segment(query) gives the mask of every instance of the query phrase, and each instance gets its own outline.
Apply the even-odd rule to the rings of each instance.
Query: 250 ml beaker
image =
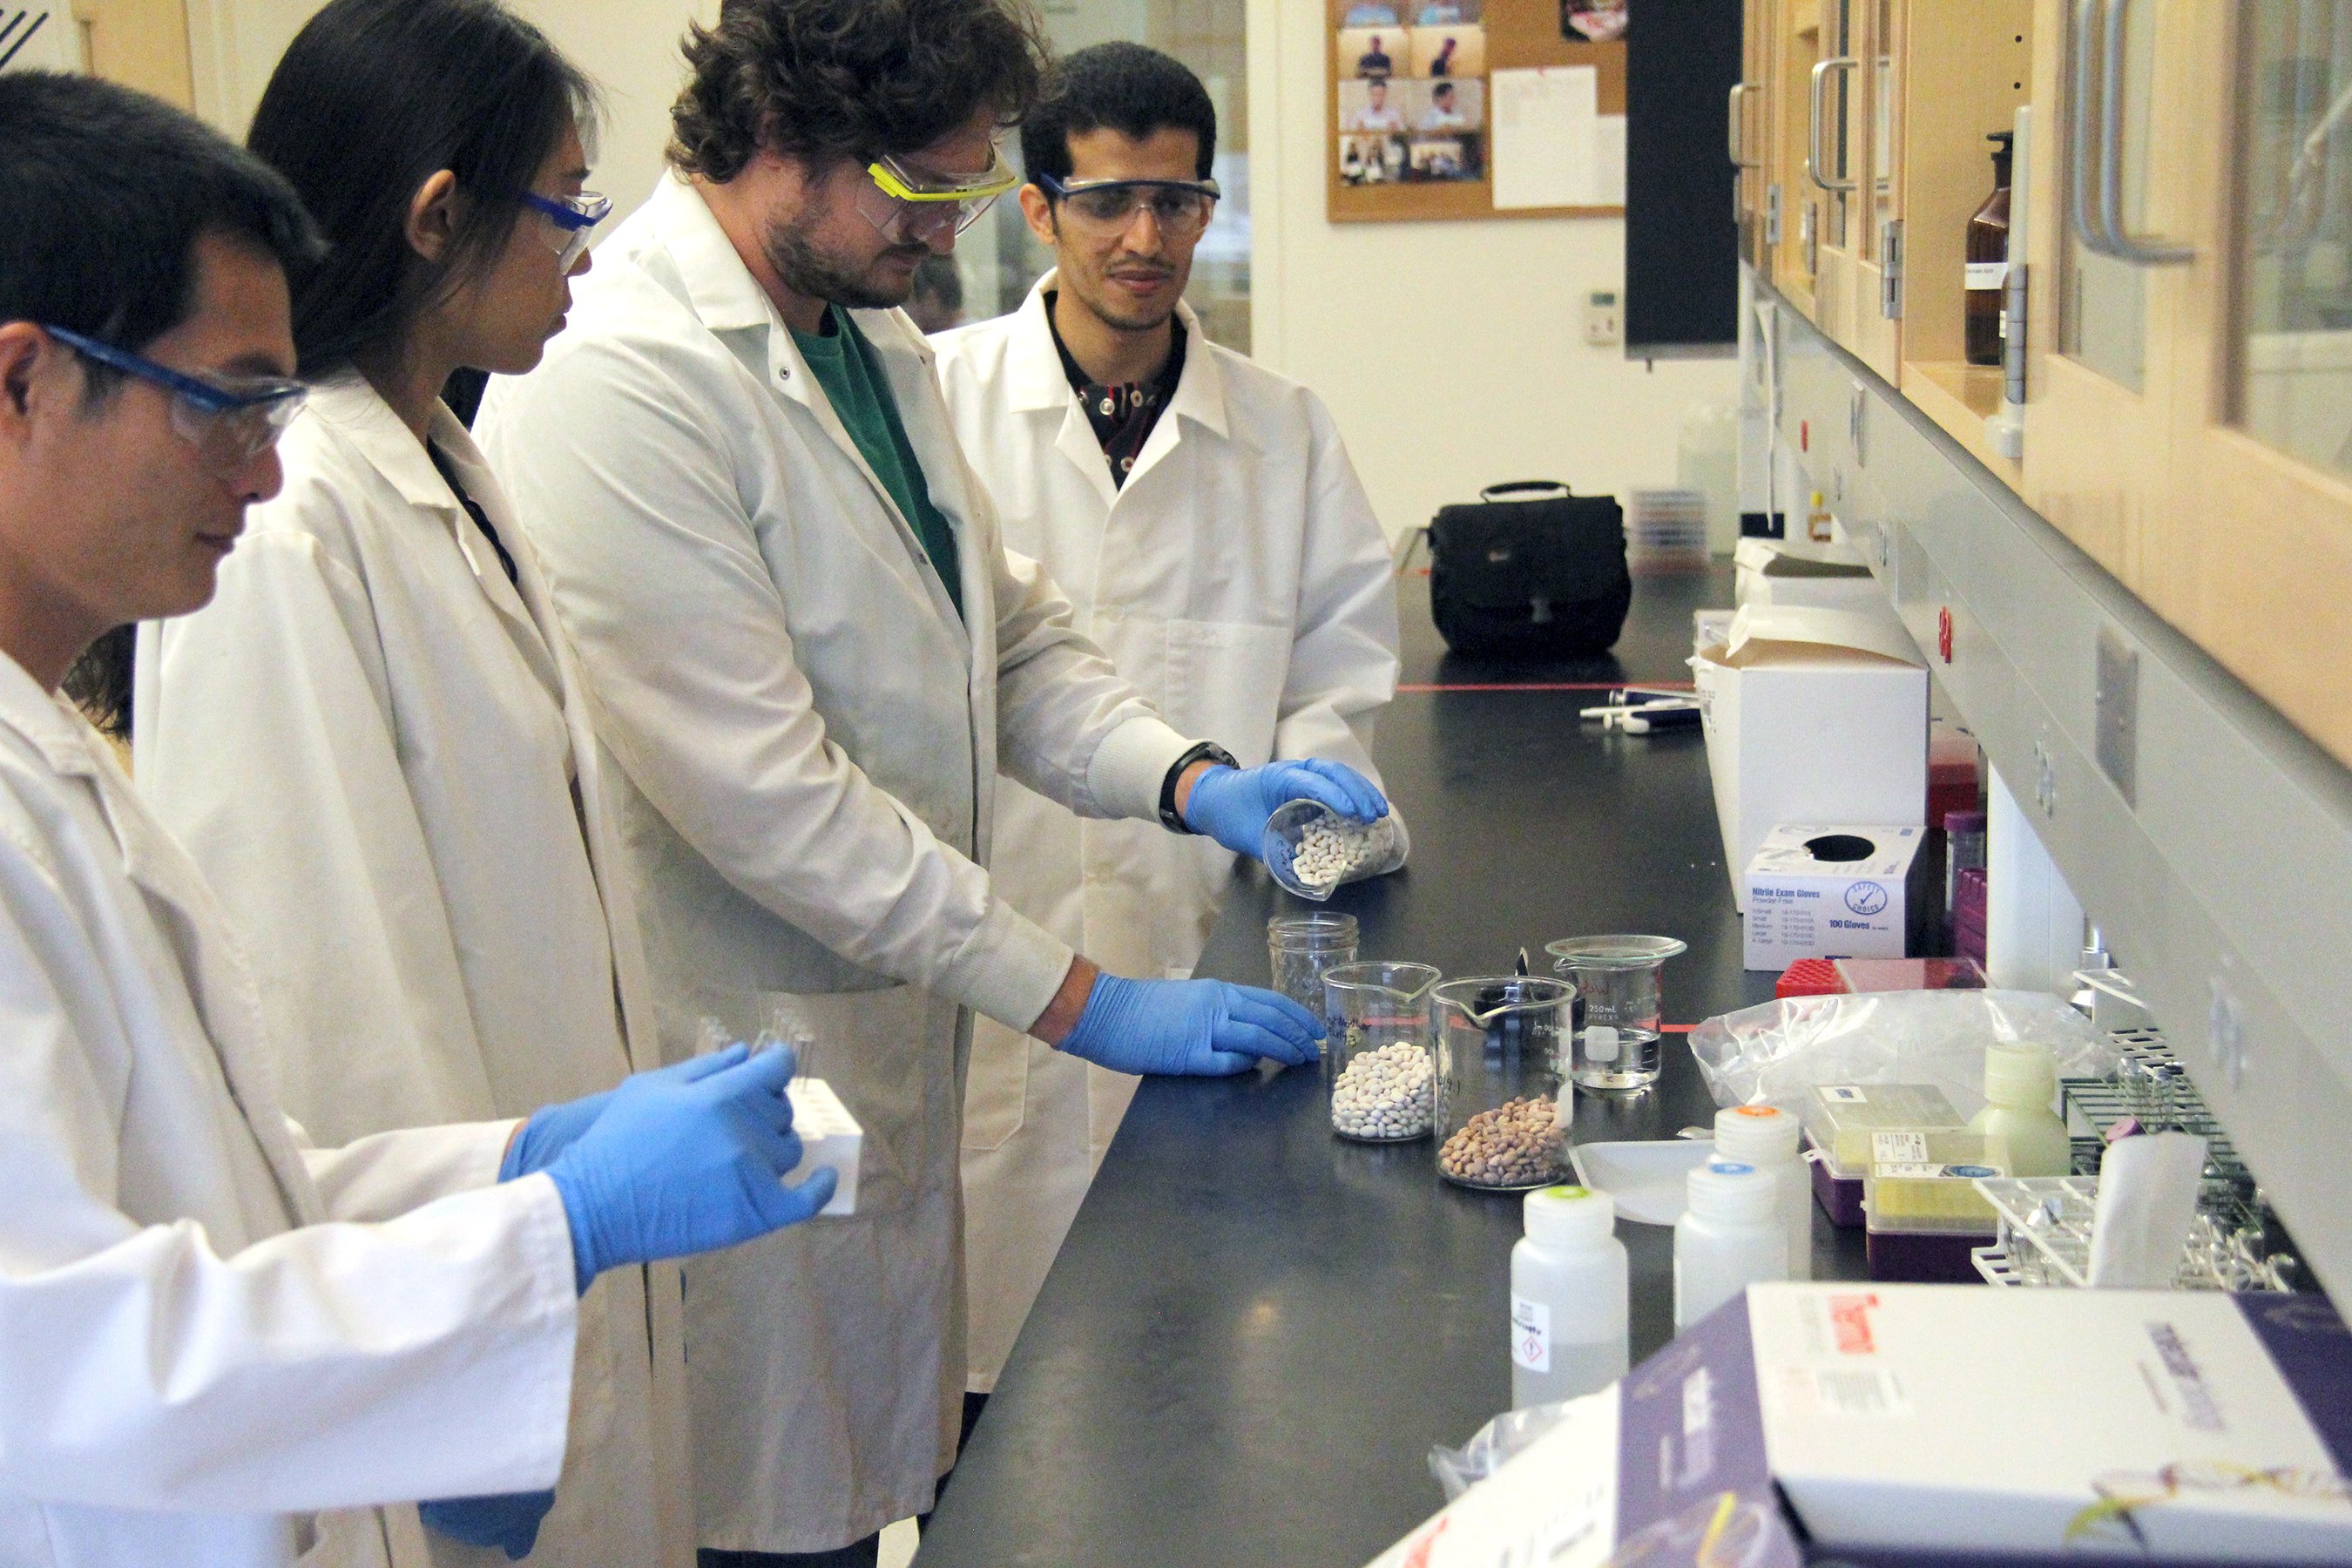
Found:
[[[1366,962],[1338,966],[1325,972],[1326,1058],[1331,1067],[1329,1108],[1333,1130],[1339,1136],[1360,1142],[1403,1142],[1428,1135],[1435,1110],[1435,1069],[1430,1037],[1431,989],[1442,977],[1435,967],[1417,963]]]
[[[1687,944],[1677,939],[1635,934],[1613,934],[1567,939],[1548,943],[1546,950],[1555,960],[1555,972],[1573,983],[1583,1000],[1583,1015],[1567,1064],[1569,1076],[1578,1087],[1599,1090],[1631,1090],[1654,1084],[1661,1071],[1662,965],[1668,959],[1685,951]]]
[[[1562,1099],[1559,1065],[1571,1035],[1576,987],[1565,981],[1538,976],[1502,975],[1443,982],[1431,992],[1439,1076],[1437,1168],[1442,1177],[1459,1185],[1498,1191],[1525,1191],[1563,1179],[1570,1105]]]

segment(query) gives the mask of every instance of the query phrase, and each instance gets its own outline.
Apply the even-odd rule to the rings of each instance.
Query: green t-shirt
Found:
[[[829,307],[820,333],[792,332],[801,353],[857,447],[917,532],[960,617],[962,614],[959,552],[950,524],[931,501],[919,462],[907,435],[886,375],[875,352],[848,315]]]

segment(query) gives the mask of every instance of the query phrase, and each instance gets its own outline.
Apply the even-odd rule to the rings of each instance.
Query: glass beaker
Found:
[[[1521,1192],[1565,1179],[1569,1106],[1562,1096],[1559,1065],[1572,1030],[1577,988],[1567,981],[1538,976],[1504,975],[1444,981],[1431,991],[1438,1076],[1436,1163],[1442,1177],[1459,1185],[1487,1190]]]
[[[1325,1012],[1323,973],[1335,966],[1353,963],[1358,955],[1358,922],[1352,915],[1328,913],[1273,916],[1267,925],[1272,989],[1296,1002],[1319,1019]]]
[[[1358,1142],[1404,1142],[1428,1135],[1434,1119],[1435,1073],[1430,1038],[1431,989],[1442,977],[1435,967],[1417,963],[1366,962],[1334,966],[1324,973],[1330,1118],[1336,1134]]]
[[[1686,943],[1677,939],[1637,934],[1613,934],[1565,939],[1546,944],[1558,973],[1573,982],[1583,1000],[1583,1015],[1568,1064],[1568,1075],[1578,1087],[1598,1090],[1640,1089],[1655,1082],[1661,1073],[1662,966],[1665,960],[1686,951]]]

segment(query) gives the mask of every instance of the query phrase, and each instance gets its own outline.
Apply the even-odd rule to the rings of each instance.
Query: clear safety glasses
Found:
[[[894,245],[914,237],[929,243],[942,233],[960,234],[979,218],[997,198],[1018,184],[1019,177],[992,147],[992,161],[986,171],[969,176],[950,176],[913,170],[894,157],[882,156],[868,165],[869,184],[858,194],[857,209]]]
[[[216,475],[227,478],[276,443],[301,408],[309,389],[298,381],[274,377],[231,378],[176,372],[133,353],[60,327],[44,324],[42,331],[87,358],[150,383],[172,394],[171,416],[175,432],[197,447],[201,460]]]
[[[1041,173],[1036,183],[1061,203],[1064,213],[1081,229],[1101,238],[1125,232],[1139,210],[1149,210],[1161,237],[1180,242],[1198,237],[1210,222],[1222,192],[1215,180],[1175,181],[1150,179],[1107,179],[1065,182]]]
[[[519,194],[522,201],[543,216],[549,226],[545,237],[558,254],[560,269],[568,274],[590,242],[593,228],[609,216],[613,204],[603,195],[583,191],[575,195],[551,198],[526,191]]]

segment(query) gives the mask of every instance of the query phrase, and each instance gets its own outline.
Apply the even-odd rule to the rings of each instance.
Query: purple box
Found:
[[[1833,1174],[1826,1157],[1809,1162],[1811,1181],[1816,1200],[1834,1225],[1842,1228],[1859,1228],[1864,1226],[1866,1217],[1862,1205],[1864,1194],[1864,1182],[1861,1177],[1844,1178]]]

